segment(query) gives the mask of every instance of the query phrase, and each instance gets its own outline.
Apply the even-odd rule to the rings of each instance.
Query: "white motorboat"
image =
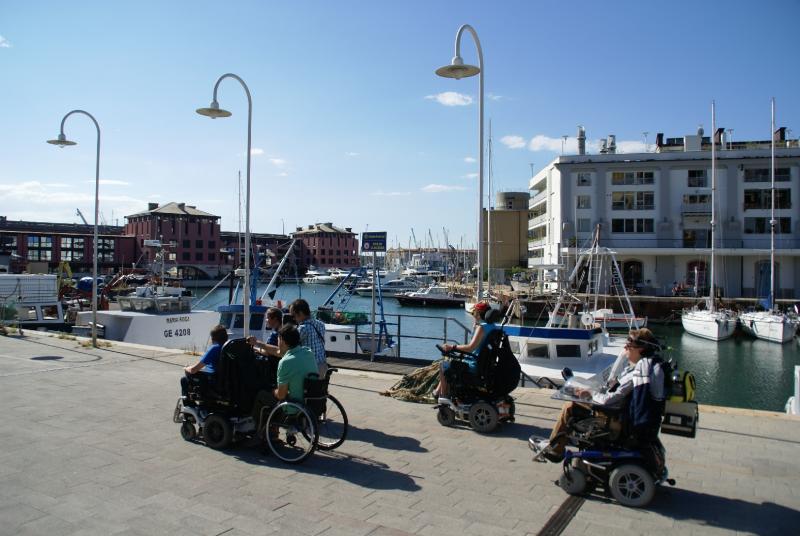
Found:
[[[588,316],[582,317],[580,321],[590,324],[598,324],[605,329],[616,330],[624,330],[636,328],[646,327],[647,323],[647,317],[636,316],[628,313],[615,313],[612,309],[606,308],[602,308],[586,313]],[[564,314],[556,314],[550,311],[549,316],[557,324],[562,324],[565,320]]]
[[[740,325],[745,333],[761,339],[782,344],[790,341],[796,332],[798,324],[797,320],[776,310],[774,301],[775,295],[775,225],[770,225],[771,233],[770,262],[770,287],[769,294],[764,303],[765,311],[746,312],[739,316]],[[773,135],[771,145],[771,187],[773,194],[771,198],[771,222],[776,222],[775,211],[775,139]],[[774,98],[771,103],[772,121],[772,131],[775,131],[775,113]]]
[[[436,307],[444,307],[459,308],[464,306],[466,298],[457,296],[446,287],[438,285],[432,285],[424,289],[395,296],[400,305],[409,306]]]
[[[409,292],[413,292],[419,290],[421,285],[418,281],[412,278],[402,278],[390,281],[380,284],[382,296],[386,297],[390,297]],[[360,296],[371,296],[373,291],[373,283],[367,283],[356,287],[353,292]]]
[[[699,337],[715,341],[723,340],[733,336],[737,323],[736,314],[729,310],[717,310],[714,295],[715,283],[715,249],[716,207],[715,203],[716,185],[716,141],[712,145],[712,152],[711,163],[712,167],[711,178],[711,218],[710,227],[711,231],[710,286],[710,293],[704,310],[697,307],[683,311],[681,316],[682,326],[687,333]],[[715,106],[712,101],[712,132],[716,132]],[[695,285],[697,285],[699,274],[695,274]]]

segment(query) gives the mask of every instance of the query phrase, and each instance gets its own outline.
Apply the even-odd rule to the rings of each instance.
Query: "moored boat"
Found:
[[[457,296],[444,286],[432,285],[422,290],[394,296],[402,306],[434,307],[455,308],[464,307],[466,298],[462,296]]]

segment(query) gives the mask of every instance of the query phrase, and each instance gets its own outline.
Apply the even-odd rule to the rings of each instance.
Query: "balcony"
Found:
[[[536,216],[529,220],[528,229],[531,229],[547,222],[549,218],[549,216],[546,212]]]
[[[547,200],[548,195],[547,191],[541,191],[535,195],[530,199],[529,204],[529,208],[532,208],[541,203]]]

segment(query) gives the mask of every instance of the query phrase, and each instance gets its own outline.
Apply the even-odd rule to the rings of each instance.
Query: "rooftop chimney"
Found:
[[[148,211],[151,211],[156,209],[160,206],[159,205],[158,203],[150,202],[148,204]]]
[[[713,141],[715,145],[719,145],[723,143],[723,138],[725,130],[724,128],[717,128],[714,134],[714,139]]]
[[[663,133],[657,133],[656,137],[656,141],[655,143],[657,148],[661,148],[663,145],[663,140],[664,136]]]
[[[179,209],[184,210],[185,210],[185,203],[181,202],[183,203],[178,203],[178,205]]]
[[[607,150],[608,154],[616,154],[616,148],[615,135],[609,135],[607,139],[608,141],[607,146]]]
[[[578,155],[585,155],[586,151],[586,140],[585,131],[584,127],[579,125],[578,128],[577,140],[578,142]]]
[[[773,140],[777,142],[782,142],[786,140],[786,127],[778,127],[773,134]]]

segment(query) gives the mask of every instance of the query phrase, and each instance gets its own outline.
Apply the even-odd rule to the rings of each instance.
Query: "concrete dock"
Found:
[[[0,406],[4,412],[0,443],[0,534],[109,535],[383,535],[652,534],[800,534],[800,419],[767,412],[702,407],[697,439],[663,436],[670,472],[678,485],[660,489],[650,507],[640,510],[625,508],[601,496],[572,499],[552,483],[560,473],[560,465],[533,463],[525,440],[532,434],[548,434],[561,406],[546,391],[530,388],[517,389],[517,422],[485,437],[465,428],[442,428],[430,406],[402,402],[377,395],[399,377],[374,371],[343,370],[334,376],[331,392],[344,403],[351,423],[347,441],[334,453],[315,453],[302,466],[285,465],[256,446],[236,446],[222,453],[182,439],[171,417],[179,391],[180,367],[198,358],[178,352],[114,343],[108,348],[93,349],[76,340],[26,332],[24,338],[0,336]]]

